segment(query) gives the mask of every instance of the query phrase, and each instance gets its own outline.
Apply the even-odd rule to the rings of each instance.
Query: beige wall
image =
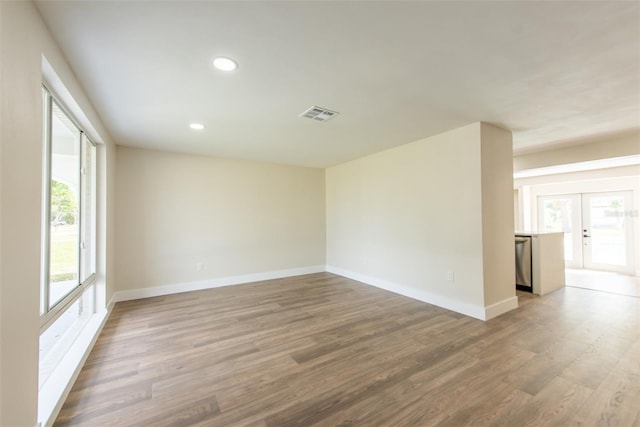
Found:
[[[0,1],[0,74],[1,80],[0,143],[0,197],[1,203],[0,232],[1,236],[0,261],[0,426],[35,426],[37,417],[39,313],[40,258],[42,177],[41,102],[41,85],[43,81],[43,54],[47,58],[66,87],[99,135],[91,135],[105,142],[104,151],[113,150],[112,142],[61,53],[46,29],[32,3],[27,1],[13,2]],[[113,234],[106,231],[106,224],[112,223],[114,217],[109,217],[107,207],[112,188],[108,188],[108,173],[113,164],[102,164],[99,179],[108,191],[103,195],[99,221],[104,229],[98,244],[100,258],[98,262],[98,286],[105,292],[109,292],[113,283],[109,278],[113,276],[107,262],[107,241],[112,240]]]
[[[505,209],[505,205],[513,207],[513,194],[512,137],[511,132],[487,124],[482,122],[481,137],[481,163],[482,201],[482,232],[483,250],[485,306],[491,306],[513,296],[514,292],[515,262],[511,262],[514,257],[514,213],[512,209]]]
[[[212,280],[220,278],[325,265],[324,170],[317,169],[185,155],[154,151],[117,147],[117,237],[116,264],[118,291],[124,291]],[[203,270],[198,271],[198,263],[202,263]]]
[[[31,29],[36,18],[30,5],[10,2],[0,2],[1,14],[1,103],[0,124],[1,140],[0,171],[2,214],[0,227],[2,236],[1,243],[0,292],[1,296],[0,319],[1,367],[0,372],[0,426],[34,426],[36,421],[38,362],[40,253],[41,137],[39,124],[41,120],[40,93],[41,76],[40,71],[40,52],[36,43],[24,43],[25,34],[20,28],[25,24]],[[35,37],[40,35],[37,27]]]
[[[496,298],[511,299],[515,296],[513,265],[513,219],[501,224],[501,216],[513,216],[511,161],[510,133],[479,123],[471,125],[327,169],[327,263],[330,270],[481,318],[486,307],[497,302]],[[488,236],[494,232],[500,235],[493,240],[500,247],[483,258],[483,232]],[[496,169],[483,172],[481,149],[486,150],[484,159],[489,169],[502,162]],[[507,238],[511,249],[506,259],[502,259]],[[497,215],[500,210],[504,212],[483,222],[483,215]],[[454,272],[454,281],[446,280],[449,271]],[[509,290],[503,289],[505,281],[510,281]],[[499,151],[496,158],[490,161],[494,150]],[[487,193],[483,211],[483,190]]]
[[[518,155],[514,157],[513,163],[515,172],[531,169],[605,159],[611,158],[628,156],[640,154],[640,129],[636,129],[631,131],[605,137],[586,143],[581,144]]]

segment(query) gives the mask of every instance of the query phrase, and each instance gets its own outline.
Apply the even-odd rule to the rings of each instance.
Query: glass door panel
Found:
[[[569,195],[538,196],[538,231],[541,233],[564,232],[564,240],[565,266],[572,268],[582,268],[581,235],[580,194],[567,194]]]
[[[632,218],[629,214],[632,209],[632,192],[613,192],[611,193],[591,193],[583,194],[583,235],[584,267],[591,269],[598,269],[628,273],[633,273],[633,233]]]
[[[51,152],[50,223],[49,296],[48,307],[51,308],[79,285],[79,267],[80,263],[78,250],[80,237],[79,210],[78,202],[80,194],[80,131],[57,104],[53,103],[52,109],[51,138]]]
[[[621,192],[592,193],[538,196],[538,231],[542,233],[557,232],[564,232],[565,266],[569,268],[584,268],[633,274],[635,268],[633,228],[633,209],[632,192]]]

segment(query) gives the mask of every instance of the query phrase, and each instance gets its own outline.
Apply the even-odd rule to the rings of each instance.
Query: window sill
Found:
[[[106,310],[103,310],[98,313],[94,314],[80,333],[69,349],[65,356],[53,371],[48,379],[42,386],[39,391],[38,404],[38,419],[41,426],[45,427],[53,425],[54,421],[89,354],[110,312]]]

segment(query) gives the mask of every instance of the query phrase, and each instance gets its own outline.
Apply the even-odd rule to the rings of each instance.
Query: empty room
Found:
[[[640,3],[625,1],[124,1],[0,0],[0,427],[107,426],[640,426]]]

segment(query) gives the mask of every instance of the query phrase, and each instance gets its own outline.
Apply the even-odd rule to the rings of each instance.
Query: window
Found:
[[[41,386],[65,354],[66,350],[95,311],[95,290],[93,284],[95,277],[96,239],[96,147],[44,85],[42,90],[43,110],[43,217],[41,294],[40,381]]]

